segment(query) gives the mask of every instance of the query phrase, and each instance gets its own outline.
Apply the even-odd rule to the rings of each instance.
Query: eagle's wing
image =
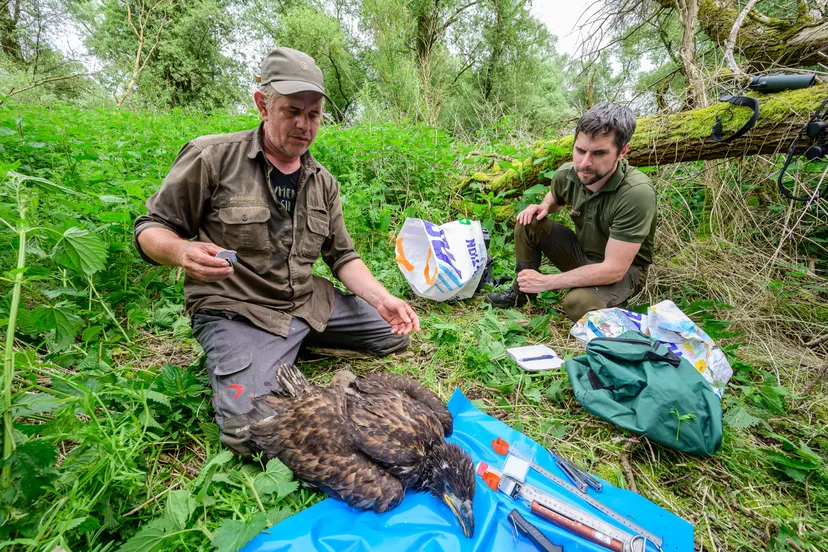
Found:
[[[354,436],[345,413],[344,390],[333,392],[313,388],[308,394],[293,398],[273,395],[258,397],[253,401],[264,405],[275,414],[250,425],[250,448],[263,451],[267,458],[278,457],[300,479],[357,508],[371,508],[380,513],[399,504],[405,492],[400,480],[357,450],[353,444]]]
[[[424,465],[424,460],[427,454],[442,438],[443,428],[431,409],[398,390],[386,390],[385,392],[369,395],[360,393],[348,394],[348,414],[353,428],[354,446],[365,454],[372,460],[386,468],[390,473],[403,480],[406,485],[418,479]]]
[[[390,390],[396,390],[405,394],[412,399],[420,403],[426,408],[431,410],[442,426],[444,436],[449,437],[453,430],[453,418],[446,405],[435,395],[420,383],[410,378],[387,372],[374,372],[356,380],[355,384],[360,391],[367,394],[386,392]]]
[[[250,425],[250,449],[263,451],[267,458],[279,457],[295,472],[294,467],[288,464],[283,456],[301,450],[310,455],[329,454],[333,451],[343,447],[342,438],[346,433],[341,430],[344,418],[343,409],[324,393],[314,392],[300,398],[265,395],[252,399],[252,411],[271,414],[266,417]]]
[[[356,508],[372,509],[379,514],[395,507],[402,501],[405,491],[402,481],[359,452],[347,456],[329,456],[321,458],[315,471],[321,476],[319,481],[312,484],[330,495],[345,501],[349,506]]]

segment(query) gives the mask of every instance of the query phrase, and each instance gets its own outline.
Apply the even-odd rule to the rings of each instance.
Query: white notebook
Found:
[[[534,372],[560,368],[563,364],[563,360],[559,358],[555,351],[544,345],[527,346],[507,349],[508,356],[522,368],[527,371]]]

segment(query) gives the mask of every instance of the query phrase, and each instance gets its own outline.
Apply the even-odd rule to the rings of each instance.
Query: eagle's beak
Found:
[[[460,501],[454,494],[449,493],[445,493],[442,498],[458,519],[461,525],[463,532],[466,537],[471,538],[474,534],[474,518],[471,500]]]

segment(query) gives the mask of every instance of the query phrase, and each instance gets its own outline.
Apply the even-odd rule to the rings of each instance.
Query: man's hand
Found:
[[[213,282],[223,280],[233,275],[235,269],[225,260],[214,257],[222,248],[212,243],[206,242],[193,241],[186,244],[180,251],[176,264],[183,267],[192,278],[205,282]]]
[[[524,293],[538,293],[551,289],[548,282],[548,276],[544,275],[533,269],[524,269],[517,274],[517,281],[519,290]]]
[[[549,214],[549,209],[540,204],[531,204],[518,214],[516,218],[517,222],[523,225],[529,225],[534,219],[541,220]]]
[[[408,335],[412,330],[416,332],[420,331],[420,326],[418,316],[410,306],[404,301],[389,294],[377,307],[379,313],[392,327],[392,333],[402,335]]]

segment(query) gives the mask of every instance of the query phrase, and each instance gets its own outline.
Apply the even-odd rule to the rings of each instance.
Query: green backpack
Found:
[[[666,446],[695,455],[706,456],[715,454],[722,446],[722,415],[720,401],[702,375],[686,360],[676,355],[665,346],[638,332],[629,331],[616,338],[595,338],[588,343],[585,355],[566,361],[565,365],[577,399],[588,411],[597,416]]]

